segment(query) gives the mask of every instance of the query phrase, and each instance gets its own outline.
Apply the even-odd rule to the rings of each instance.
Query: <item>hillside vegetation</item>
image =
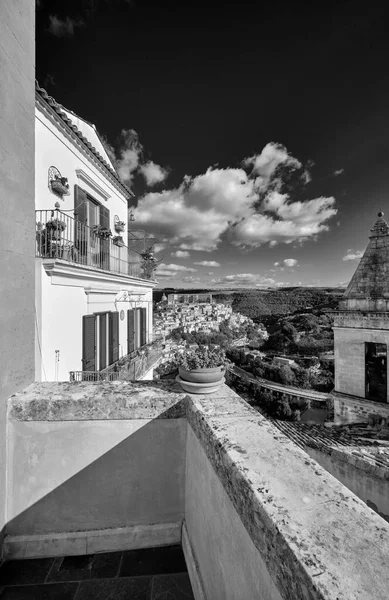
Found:
[[[343,294],[343,290],[336,289],[298,288],[287,288],[289,289],[262,291],[264,290],[251,290],[243,292],[234,292],[232,306],[234,311],[239,312],[253,319],[278,315],[285,315],[306,310],[322,308],[335,308]]]

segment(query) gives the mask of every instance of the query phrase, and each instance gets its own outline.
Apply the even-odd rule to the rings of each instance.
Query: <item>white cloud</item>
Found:
[[[155,244],[154,245],[154,252],[157,253],[158,253],[166,249],[166,243],[157,243]]]
[[[73,36],[75,32],[75,28],[82,27],[86,24],[80,19],[72,19],[69,17],[64,18],[66,19],[61,19],[55,15],[49,15],[49,19],[50,23],[47,29],[48,32],[57,37],[69,37]]]
[[[348,261],[357,260],[361,259],[363,255],[363,252],[361,251],[350,249],[348,249],[345,255],[342,260],[344,261]]]
[[[176,264],[173,263],[169,264],[161,263],[158,268],[156,272],[157,279],[160,277],[181,278],[183,273],[197,272],[197,269]]]
[[[234,238],[233,243],[237,245],[257,247],[267,242],[277,241],[286,243],[303,242],[309,239],[315,239],[318,234],[329,229],[327,222],[336,214],[335,201],[334,197],[319,197],[305,202],[299,201],[292,202],[288,195],[274,191],[269,194],[263,205],[263,213],[255,212],[240,221],[233,229]]]
[[[338,176],[344,173],[344,168],[340,168],[342,169],[337,170],[336,169],[333,173],[334,176]]]
[[[214,274],[214,272],[212,271],[206,273],[208,274],[206,275],[210,276]]]
[[[178,250],[172,253],[171,252],[171,256],[178,258],[188,258],[190,255],[191,254],[187,251]],[[197,264],[199,263],[194,263]]]
[[[219,267],[221,266],[220,263],[219,263],[215,261],[207,261],[203,260],[205,261],[194,262],[195,266],[196,265],[207,267]]]
[[[113,148],[106,139],[104,141],[110,157],[113,161],[119,176],[125,183],[131,183],[136,173],[140,173],[144,178],[148,186],[151,187],[163,181],[168,176],[168,170],[150,160],[144,163],[144,150],[143,146],[139,141],[139,137],[136,131],[132,129],[122,129],[120,136],[119,150],[116,155]]]
[[[288,267],[294,267],[298,265],[298,261],[295,259],[290,258],[288,259],[284,259],[283,264]]]
[[[180,249],[193,250],[212,251],[217,247],[221,236],[228,228],[231,223],[237,221],[241,215],[250,214],[250,207],[256,198],[253,181],[248,179],[247,175],[243,169],[209,169],[206,173],[193,178],[186,177],[181,185],[177,188],[160,192],[150,192],[140,199],[134,214],[138,223],[145,226],[147,230],[169,239],[174,244],[180,244]]]
[[[183,277],[182,281],[188,283],[193,283],[201,281],[199,277],[188,276],[184,276],[186,277]]]
[[[140,166],[139,171],[144,177],[146,181],[147,185],[151,187],[165,180],[168,175],[168,170],[155,163],[152,161],[148,161],[148,162]]]
[[[275,268],[276,267],[280,266],[280,261],[279,263],[278,261],[274,263]]]
[[[143,151],[143,146],[140,144],[137,132],[132,129],[125,130],[123,129],[121,133],[121,144],[116,163],[116,169],[120,178],[124,181],[128,183],[132,181],[135,172],[138,168]]]
[[[275,286],[279,284],[277,284],[274,279],[268,278],[257,274],[247,273],[240,273],[234,274],[227,275],[218,279],[211,280],[213,284],[220,285],[228,285],[231,287],[248,287],[246,286],[265,287]]]
[[[262,189],[267,187],[273,174],[274,174],[277,168],[282,164],[293,169],[297,169],[302,167],[302,164],[297,159],[290,155],[285,147],[281,144],[270,142],[263,149],[261,153],[245,159],[242,164],[247,167],[252,167],[252,172],[256,177],[256,185]]]
[[[168,239],[182,250],[212,251],[216,249],[223,236],[228,233],[230,239],[236,246],[257,247],[266,243],[273,247],[279,243],[303,242],[309,239],[316,239],[318,234],[329,229],[328,220],[336,214],[334,198],[321,197],[306,201],[292,201],[289,195],[281,192],[283,174],[276,169],[282,164],[291,171],[302,168],[301,163],[289,154],[285,148],[278,144],[267,144],[261,153],[245,160],[244,165],[252,167],[250,175],[242,168],[210,168],[203,174],[193,177],[186,176],[179,187],[173,189],[146,193],[139,201],[135,212],[136,222],[161,239]],[[306,182],[304,175],[299,178]]]

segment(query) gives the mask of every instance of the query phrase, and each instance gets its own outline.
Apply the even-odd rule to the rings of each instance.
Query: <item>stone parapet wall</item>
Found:
[[[343,449],[327,447],[319,448],[306,447],[306,452],[330,473],[366,503],[372,509],[389,523],[389,470],[388,465],[381,461],[378,454],[374,457],[372,450],[368,447],[369,453],[365,453],[357,448]]]
[[[334,419],[337,424],[358,423],[369,423],[369,415],[378,415],[385,419],[389,420],[389,404],[374,402],[363,398],[359,398],[351,395],[334,392],[331,395],[333,400],[334,408]]]
[[[107,516],[116,522],[111,527],[118,527],[118,519],[127,520],[127,524],[175,521],[181,515],[186,527],[208,600],[234,600],[242,589],[242,598],[261,597],[274,600],[335,600],[386,600],[389,587],[389,525],[229,388],[224,386],[211,396],[189,396],[172,382],[112,383],[80,384],[38,384],[9,399],[8,474],[9,506],[11,511],[24,502],[26,506],[22,514],[18,509],[10,526],[14,544],[28,522],[36,529],[61,515],[64,523],[78,521],[78,536],[82,527],[103,527]],[[82,503],[79,497],[80,485],[84,494]],[[224,583],[220,589],[211,580]],[[47,431],[50,435],[49,452],[47,444]]]

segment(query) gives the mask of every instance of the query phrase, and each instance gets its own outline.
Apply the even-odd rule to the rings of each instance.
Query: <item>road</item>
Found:
[[[251,381],[262,384],[265,387],[280,392],[316,400],[325,402],[329,398],[329,394],[318,392],[313,390],[309,390],[293,387],[285,386],[281,384],[278,384],[262,378],[256,377],[250,373],[239,367],[234,365],[231,369],[236,375],[247,378]]]

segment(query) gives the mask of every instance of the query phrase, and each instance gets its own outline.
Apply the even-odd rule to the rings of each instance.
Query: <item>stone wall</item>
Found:
[[[384,419],[389,419],[389,404],[374,402],[366,399],[362,399],[334,392],[331,395],[333,400],[334,410],[334,421],[336,424],[359,423],[369,423],[369,415],[376,415],[380,416]]]
[[[380,466],[376,466],[364,458],[356,456],[356,452],[347,452],[337,449],[327,447],[326,452],[307,446],[305,449],[308,455],[314,459],[330,473],[346,486],[384,519],[389,522],[389,470]]]
[[[158,399],[158,388],[139,387],[125,382],[115,382],[111,384],[63,384],[60,402],[55,391],[55,384],[34,384],[31,397],[28,391],[17,400],[12,399],[8,432],[8,477],[7,534],[19,536],[31,536],[70,532],[88,531],[163,523],[182,522],[184,514],[184,496],[186,428],[185,414],[177,405],[172,414],[169,410],[181,397],[164,392],[162,401]],[[95,392],[89,398],[84,396],[85,389]]]
[[[335,370],[335,391],[338,392],[362,398],[365,398],[365,342],[381,343],[389,346],[389,329],[376,329],[348,328],[334,327]],[[388,362],[388,376],[389,374],[389,360]]]
[[[334,600],[386,600],[389,587],[389,525],[339,482],[224,384],[213,396],[188,396],[174,382],[35,384],[9,399],[8,478],[9,535],[4,543],[11,556],[31,556],[31,548],[41,553],[63,552],[63,543],[72,541],[74,555],[95,551],[97,538],[99,551],[106,551],[107,536],[115,534],[116,548],[138,541],[139,528],[152,526],[160,532],[170,519],[182,519],[192,551],[189,569],[195,590],[202,588],[206,593],[195,597],[216,600],[260,597],[266,600]]]
[[[5,445],[6,399],[13,393],[23,388],[34,379],[34,280],[35,230],[34,195],[34,117],[35,95],[34,79],[35,3],[28,0],[1,0],[0,7],[0,203],[1,224],[0,241],[0,278],[1,300],[0,330],[0,532],[4,528],[5,484]],[[2,537],[0,533],[0,550],[1,554]]]

